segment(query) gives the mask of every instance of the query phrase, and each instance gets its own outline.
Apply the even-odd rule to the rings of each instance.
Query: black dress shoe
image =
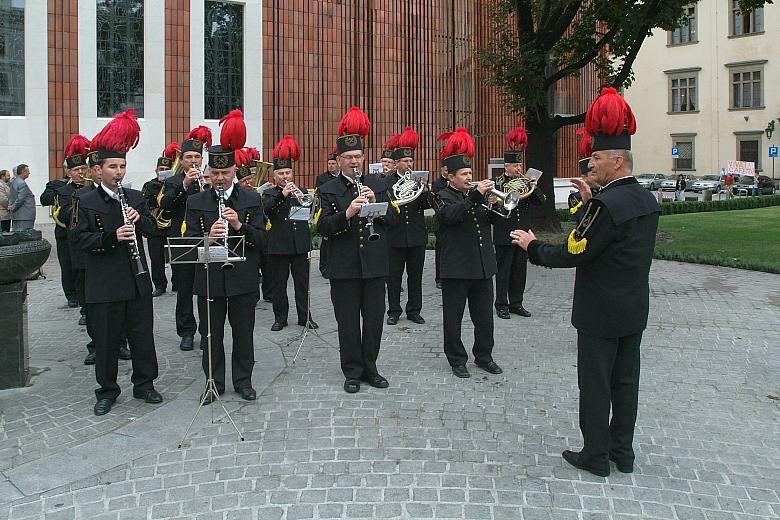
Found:
[[[207,396],[203,395],[201,396],[201,400],[204,406],[210,405],[211,404],[217,400],[217,398],[213,393],[209,393]]]
[[[157,289],[156,287],[152,293],[152,297],[158,297],[162,295],[166,292],[166,288],[164,287],[158,287]]]
[[[452,366],[452,371],[454,375],[460,378],[470,378],[471,376],[468,370],[465,365],[455,365],[457,366]]]
[[[511,317],[509,312],[508,309],[502,309],[504,308],[500,309],[497,309],[497,316],[502,319],[510,319]]]
[[[272,326],[270,330],[273,331],[280,331],[285,327],[287,326],[287,322],[285,322],[275,321]]]
[[[348,393],[355,393],[359,392],[360,388],[360,381],[355,379],[346,379],[344,385],[344,390]]]
[[[84,326],[87,324],[87,320],[86,315],[81,315],[79,320],[78,323],[79,326]]]
[[[263,296],[263,301],[268,302],[272,302],[272,299],[269,297]]]
[[[99,399],[95,404],[93,409],[95,416],[101,416],[107,414],[111,410],[114,400],[105,398],[103,399]]]
[[[527,310],[521,305],[518,307],[510,307],[509,312],[519,315],[523,317],[531,317],[531,313]]]
[[[398,322],[399,318],[396,316],[388,316],[387,319],[386,323],[389,325],[396,325]]]
[[[96,353],[94,352],[90,352],[86,357],[84,360],[84,365],[94,365],[95,363],[96,357]]]
[[[418,314],[414,314],[410,315],[407,315],[407,318],[414,323],[419,324],[424,324],[425,320]]]
[[[77,300],[73,299],[67,301],[67,306],[70,308],[75,308],[79,306],[79,304]]]
[[[208,345],[207,337],[203,336],[202,335],[200,340],[199,347],[199,348],[201,351],[206,350],[206,349]]]
[[[182,337],[179,348],[183,351],[192,351],[194,348],[194,337],[192,336],[184,336],[186,337]]]
[[[319,327],[317,323],[312,319],[310,317],[309,322],[309,327],[312,329],[318,329]],[[306,321],[304,320],[300,320],[297,322],[299,326],[306,326]]]
[[[238,392],[243,400],[256,400],[257,398],[256,392],[254,388],[250,387],[242,387]]]
[[[504,372],[499,365],[493,361],[486,363],[475,363],[476,366],[492,374],[500,374]]]
[[[584,470],[600,477],[607,477],[610,473],[609,467],[603,468],[597,468],[586,465],[581,459],[581,455],[580,452],[574,452],[566,449],[562,454],[563,459],[576,468]]]
[[[609,460],[615,463],[618,470],[622,473],[633,473],[633,462],[627,462],[619,461],[619,459],[611,453],[609,455]]]
[[[124,346],[120,346],[118,355],[119,359],[124,360],[128,360],[132,359],[131,351],[129,349],[127,345],[122,345]]]
[[[143,399],[146,403],[153,404],[158,404],[162,402],[163,398],[161,394],[152,388],[152,389],[145,390],[137,392],[134,389],[133,393],[133,397],[139,399]]]
[[[382,376],[378,374],[372,376],[362,377],[361,379],[366,382],[371,386],[377,388],[388,388],[389,384],[388,380]]]

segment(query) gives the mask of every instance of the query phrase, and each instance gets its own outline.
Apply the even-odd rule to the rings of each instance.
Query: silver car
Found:
[[[636,177],[637,181],[646,189],[653,191],[659,189],[664,179],[666,178],[665,175],[658,173],[649,173],[647,174],[643,174]]]
[[[705,175],[700,179],[692,184],[692,188],[695,193],[698,193],[704,190],[710,190],[716,193],[720,192],[723,188],[723,180],[720,175]]]

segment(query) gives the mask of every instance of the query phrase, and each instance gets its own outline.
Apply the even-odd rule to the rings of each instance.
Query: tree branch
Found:
[[[557,131],[559,129],[566,126],[583,123],[585,120],[586,113],[584,112],[578,115],[570,116],[554,116],[552,123],[553,128]]]
[[[541,36],[540,41],[540,48],[548,51],[561,39],[563,35],[568,29],[581,8],[582,0],[576,0],[567,4],[565,8],[561,11],[559,15],[550,17],[551,21],[558,19],[557,22],[544,28],[544,32],[540,31]]]
[[[531,40],[535,36],[533,24],[533,19],[530,0],[515,0],[515,10],[517,14],[517,21],[518,35],[521,41]]]
[[[596,58],[606,45],[610,43],[618,31],[617,25],[612,28],[593,46],[589,52],[584,55],[577,61],[568,65],[564,68],[560,69],[545,79],[545,88],[549,87],[564,77],[583,68]]]

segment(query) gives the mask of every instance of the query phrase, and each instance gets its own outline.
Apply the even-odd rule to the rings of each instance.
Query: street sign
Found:
[[[679,148],[677,147],[673,147],[672,150],[672,158],[677,159],[679,158]]]
[[[768,148],[769,152],[769,157],[772,158],[776,158],[779,156],[778,153],[778,147],[776,146],[771,146]]]

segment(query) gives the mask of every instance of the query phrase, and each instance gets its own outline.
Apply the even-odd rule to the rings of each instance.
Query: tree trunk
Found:
[[[556,138],[551,119],[545,117],[542,121],[533,115],[530,111],[525,122],[528,135],[528,145],[526,153],[526,168],[536,168],[544,173],[538,183],[537,188],[542,190],[545,196],[545,202],[540,206],[533,206],[533,220],[532,229],[536,231],[561,232],[561,227],[555,211],[555,201],[553,183],[553,179],[556,173]]]

